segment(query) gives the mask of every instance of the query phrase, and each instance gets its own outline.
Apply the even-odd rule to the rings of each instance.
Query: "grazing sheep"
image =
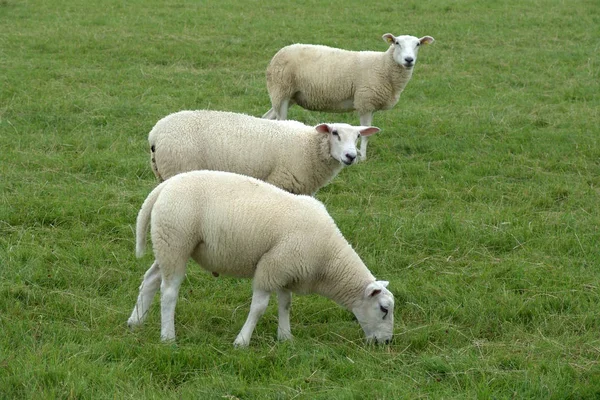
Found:
[[[380,131],[375,127],[351,126],[347,124],[322,124],[312,127],[293,121],[271,121],[242,114],[217,111],[200,110],[176,112],[158,121],[149,134],[152,170],[160,181],[182,172],[204,169],[232,172],[255,177],[295,194],[313,194],[337,175],[344,166],[353,164],[357,156],[356,144],[359,136],[365,137]]]
[[[282,340],[291,339],[289,315],[291,292],[303,294],[316,293],[329,298],[352,311],[365,332],[368,341],[388,342],[392,339],[394,298],[386,288],[388,281],[377,281],[342,235],[321,202],[309,196],[291,194],[265,182],[249,177],[220,171],[193,171],[175,176],[157,186],[145,200],[137,217],[136,236],[136,255],[142,257],[146,244],[146,233],[150,224],[155,261],[144,275],[136,305],[128,321],[130,327],[140,325],[145,318],[154,295],[160,287],[161,295],[161,337],[163,341],[175,340],[174,313],[179,289],[186,272],[186,264],[190,257],[208,271],[243,278],[253,278],[253,295],[248,318],[234,342],[234,346],[247,346],[257,322],[267,307],[271,292],[277,292],[279,307],[278,338]]]
[[[318,45],[295,44],[285,47],[278,51],[272,59],[266,71],[267,86],[273,107],[262,118],[285,120],[289,106],[296,104],[306,109],[316,111],[343,112],[356,110],[360,117],[360,125],[371,126],[374,111],[390,109],[398,102],[401,93],[411,78],[420,45],[432,43],[434,39],[428,35],[420,38],[412,36],[397,36],[387,33],[382,38],[391,44],[387,52],[361,51],[350,51]],[[362,137],[361,141],[360,156],[362,160],[366,159],[367,137]]]

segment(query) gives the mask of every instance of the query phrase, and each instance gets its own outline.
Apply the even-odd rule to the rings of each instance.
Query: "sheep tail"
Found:
[[[146,248],[146,238],[152,209],[159,195],[164,187],[166,182],[163,182],[152,191],[145,200],[138,214],[136,222],[136,255],[139,259],[144,255]]]

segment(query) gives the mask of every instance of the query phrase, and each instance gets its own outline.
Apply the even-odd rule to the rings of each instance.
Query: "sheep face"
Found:
[[[353,126],[347,124],[337,123],[335,124],[321,124],[315,127],[316,131],[328,135],[330,144],[329,148],[331,157],[343,164],[350,165],[356,162],[358,153],[356,145],[359,137],[364,136],[369,136],[378,132],[380,129],[375,127]]]
[[[421,45],[430,44],[435,40],[430,36],[426,36],[419,38],[409,35],[395,36],[389,33],[385,34],[382,38],[394,47],[393,58],[398,64],[407,69],[411,69],[416,64],[418,51]]]
[[[377,281],[369,284],[365,290],[364,296],[361,302],[352,310],[364,331],[368,342],[387,343],[391,341],[393,333],[394,298],[392,293],[386,289],[388,281]]]

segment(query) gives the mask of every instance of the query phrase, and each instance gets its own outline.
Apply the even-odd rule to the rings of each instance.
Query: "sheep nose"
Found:
[[[351,162],[356,158],[356,154],[354,154],[346,153],[345,155],[347,159]]]
[[[413,63],[414,59],[413,57],[405,57],[405,61],[408,65],[409,64]]]

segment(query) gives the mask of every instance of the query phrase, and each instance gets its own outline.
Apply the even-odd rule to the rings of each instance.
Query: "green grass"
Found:
[[[0,4],[0,333],[0,392],[4,398],[302,398],[306,399],[491,398],[600,398],[600,212],[600,4],[595,0],[552,1],[412,0],[396,3],[354,1],[289,3],[278,1],[48,1],[2,0]],[[368,347],[353,316],[330,301],[316,296],[295,297],[292,315],[293,343],[277,343],[275,298],[259,324],[249,350],[235,350],[231,345],[247,314],[251,293],[250,281],[212,277],[191,264],[180,295],[176,318],[177,346],[159,342],[159,315],[156,301],[145,327],[131,333],[124,324],[135,302],[138,284],[152,257],[135,260],[133,227],[139,206],[155,184],[147,152],[147,134],[157,119],[180,109],[210,108],[262,115],[270,106],[263,73],[271,56],[281,47],[294,42],[317,43],[352,49],[385,50],[382,33],[432,35],[437,42],[422,49],[413,78],[395,109],[375,114],[374,123],[383,130],[370,140],[368,162],[344,170],[332,183],[318,193],[344,234],[378,278],[389,280],[397,301],[394,344],[386,347]],[[324,114],[292,108],[289,116],[313,125],[325,121],[359,123],[356,114]]]

